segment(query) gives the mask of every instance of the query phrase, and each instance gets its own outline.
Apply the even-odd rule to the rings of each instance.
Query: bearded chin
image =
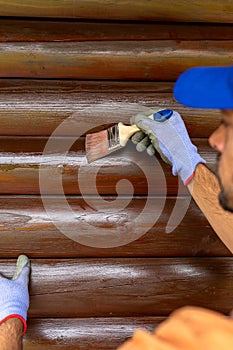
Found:
[[[219,195],[219,202],[220,204],[223,209],[232,213],[233,213],[233,206],[232,208],[229,204],[229,201],[226,194],[225,194],[223,190],[222,190]]]
[[[216,159],[217,161],[215,173],[216,175],[217,176],[221,191],[218,196],[220,205],[223,209],[232,213],[233,213],[233,206],[229,205],[229,201],[228,196],[224,190],[222,185],[221,180],[220,178],[218,168],[219,170],[219,164],[221,157],[221,153],[218,153]]]

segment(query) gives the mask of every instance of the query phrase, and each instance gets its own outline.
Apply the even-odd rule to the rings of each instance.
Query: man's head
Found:
[[[222,121],[220,125],[209,138],[209,143],[218,153],[218,175],[221,188],[221,192],[219,195],[219,201],[223,208],[233,212],[233,67],[203,67],[199,68],[193,68],[183,73],[177,81],[174,88],[174,96],[178,101],[187,106],[195,108],[221,109]]]

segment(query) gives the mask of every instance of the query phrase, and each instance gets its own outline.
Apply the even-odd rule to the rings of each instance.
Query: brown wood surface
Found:
[[[78,21],[62,21],[55,20],[51,21],[31,20],[23,20],[1,19],[0,30],[0,42],[46,42],[93,41],[136,40],[200,40],[233,40],[233,36],[232,25],[222,24],[224,25],[200,23],[196,24],[178,23],[158,23],[146,22],[134,23],[100,22],[88,21],[84,22]]]
[[[191,137],[208,137],[220,123],[220,111],[212,110],[191,109],[182,106],[175,102],[172,93],[173,83],[159,82],[103,82],[32,80],[0,79],[0,118],[1,122],[0,135],[38,135],[38,136],[49,135],[56,130],[56,135],[75,135],[80,134],[81,130],[85,133],[90,131],[96,124],[100,127],[121,121],[128,124],[131,116],[152,107],[172,108],[178,111],[184,119]],[[67,117],[71,118],[65,123],[60,128],[56,129]]]
[[[81,257],[147,257],[202,256],[232,256],[211,228],[203,215],[193,201],[182,221],[171,233],[167,234],[165,230],[177,198],[167,198],[165,206],[159,219],[155,218],[156,210],[160,207],[162,198],[158,197],[153,199],[153,207],[145,217],[148,226],[152,221],[152,227],[145,235],[129,244],[112,248],[95,248],[80,244],[64,234],[53,223],[52,219],[45,210],[40,197],[32,196],[0,196],[0,257],[5,258],[15,258],[23,252],[31,258],[48,257],[52,258]],[[124,236],[126,228],[142,211],[147,199],[142,197],[134,197],[128,206],[120,213],[116,213],[116,209],[107,212],[95,211],[81,197],[67,197],[68,202],[77,217],[81,219],[75,238],[84,232],[83,222],[91,224],[88,234],[96,238],[96,233],[92,228],[98,226],[102,231],[98,234],[97,239],[103,236],[106,241],[107,236],[112,237],[116,232]],[[53,209],[60,213],[63,207],[62,198],[50,197],[50,202]],[[187,197],[179,197],[178,202],[179,208],[184,207],[187,201]],[[70,218],[69,222],[70,228],[77,228],[77,220]],[[63,214],[62,218],[63,222],[67,222],[67,215]],[[146,223],[142,222],[138,227],[143,230]],[[115,200],[115,198],[104,197],[105,200]],[[94,203],[98,203],[98,199],[93,198]]]
[[[29,312],[29,317],[61,317],[125,317],[148,316],[166,316],[176,308],[191,304],[220,311],[228,314],[232,308],[233,258],[150,258],[84,259],[70,259],[32,260],[32,268],[30,290],[30,296],[31,302]],[[11,276],[15,267],[15,260],[0,260],[0,271],[6,276]]]
[[[12,0],[8,1],[0,1],[1,10],[0,15],[5,16],[53,17],[59,17],[101,19],[142,20],[177,21],[181,21],[186,22],[190,21],[197,22],[227,22],[232,23],[233,5],[231,1],[225,2],[221,2],[217,0],[207,0],[204,2],[200,0],[193,1],[188,1],[178,0],[174,3],[168,0],[162,2],[157,0],[150,2],[143,0],[135,0],[133,6],[131,1],[116,0],[111,2],[104,0],[52,0],[44,1],[38,0],[36,1],[24,0],[23,4],[21,0]]]
[[[136,0],[133,6],[131,1],[83,0],[13,1],[0,1],[0,52],[0,108],[0,272],[11,278],[15,267],[15,259],[21,253],[27,254],[32,260],[30,292],[29,328],[23,343],[26,350],[53,349],[115,349],[140,326],[151,330],[174,309],[186,305],[202,306],[229,314],[232,308],[233,263],[231,254],[218,237],[193,201],[182,221],[169,235],[166,228],[176,204],[181,212],[185,211],[189,198],[184,187],[180,187],[180,196],[177,201],[178,182],[167,165],[153,163],[154,158],[137,153],[131,143],[124,149],[91,165],[86,165],[83,135],[91,131],[101,130],[114,123],[121,121],[128,124],[131,116],[149,107],[166,107],[176,109],[184,119],[190,134],[211,169],[215,169],[215,152],[208,147],[207,138],[220,123],[219,111],[190,109],[179,105],[172,96],[173,82],[187,68],[198,65],[231,65],[233,36],[232,26],[233,2],[223,3],[216,0],[164,2]],[[149,199],[153,204],[138,224],[135,220],[143,210],[148,200],[148,188],[145,172],[152,183],[149,193],[155,195]],[[57,128],[55,142],[49,147],[46,157],[41,157],[49,136]],[[60,194],[64,196],[39,196],[39,166],[45,193]],[[122,182],[119,190],[119,180],[127,179],[133,184],[134,194],[131,200],[125,195],[133,191],[127,182]],[[159,176],[164,172],[167,182],[167,198]],[[75,216],[70,215],[64,206],[65,192],[67,201]],[[103,248],[113,241],[119,244],[113,248]],[[64,160],[63,156],[69,143],[73,144]],[[93,196],[95,182],[100,196]],[[139,238],[135,235],[139,231],[149,231]],[[100,204],[105,199],[102,209],[92,209]],[[47,211],[49,206],[59,223]],[[57,179],[62,179],[62,188],[58,188]],[[78,177],[82,171],[84,186]],[[67,228],[69,234],[61,231],[61,226]],[[93,247],[84,244],[89,241],[94,242]],[[127,244],[123,243],[128,237],[132,242]],[[120,194],[118,198],[113,197],[118,190]],[[180,23],[176,21],[205,23]],[[97,180],[93,176],[98,171]],[[88,194],[84,199],[80,194]]]
[[[85,318],[73,319],[69,318],[63,319],[29,319],[27,332],[24,338],[24,350],[51,350],[55,349],[70,350],[85,350],[83,349],[94,350],[98,349],[105,350],[116,350],[116,348],[132,335],[136,329],[141,328],[146,329],[151,332],[165,318],[159,317],[142,317],[132,318],[128,317],[120,318]]]
[[[34,142],[33,138],[24,139],[21,147],[20,139],[9,139],[9,145],[10,149],[7,148],[8,143],[6,138],[0,144],[3,149],[0,155],[0,193],[3,194],[67,194],[95,194],[94,189],[96,183],[99,194],[116,194],[116,186],[117,182],[123,179],[129,180],[134,187],[134,195],[148,195],[148,190],[150,194],[165,195],[166,191],[165,175],[167,182],[167,193],[174,196],[177,192],[178,183],[177,178],[172,175],[170,166],[162,162],[158,162],[159,156],[155,157],[148,156],[146,152],[142,154],[136,151],[135,146],[130,141],[126,147],[92,163],[88,164],[86,159],[84,147],[84,141],[82,137],[66,155],[65,151],[69,150],[67,142],[72,145],[72,139],[62,138],[55,138],[51,147],[47,146],[46,151],[43,152],[43,145],[45,140],[41,140]],[[215,169],[216,159],[216,153],[210,147],[205,139],[194,139],[193,142],[197,145],[201,155],[206,159],[208,165],[211,169]],[[122,194],[131,194],[132,190],[129,186],[128,180],[121,184]],[[187,194],[186,188],[182,185],[180,193]],[[16,147],[19,152],[12,152],[12,147]],[[84,180],[80,186],[80,175]],[[59,187],[59,180],[64,185]],[[29,153],[25,153],[24,145]],[[39,186],[39,178],[43,186]],[[150,184],[150,191],[148,188],[148,180]]]
[[[165,81],[176,80],[179,75],[186,69],[196,66],[204,66],[231,65],[233,58],[232,48],[233,42],[229,41],[171,41],[136,41],[92,42],[32,43],[0,43],[1,56],[0,67],[0,77],[5,78],[62,78],[83,79],[106,80],[132,80],[151,81],[156,80]]]

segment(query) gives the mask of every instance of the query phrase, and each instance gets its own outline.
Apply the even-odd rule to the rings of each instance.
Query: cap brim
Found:
[[[192,68],[184,72],[178,79],[174,87],[174,96],[178,102],[182,103],[183,105],[195,108],[226,109],[230,109],[233,108],[233,86],[231,86],[229,76],[231,77],[233,69],[232,67],[199,67],[197,68]]]

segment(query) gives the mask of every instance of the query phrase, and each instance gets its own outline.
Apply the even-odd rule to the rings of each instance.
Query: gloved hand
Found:
[[[126,342],[119,350],[198,350],[202,349],[211,350],[231,350],[233,342],[233,320],[216,312],[205,309],[194,307],[185,307],[176,311],[154,331],[154,335],[142,330],[136,331],[132,339]]]
[[[138,131],[131,137],[131,141],[136,145],[136,148],[138,152],[143,152],[145,149],[149,155],[152,156],[156,153],[156,150],[150,140],[149,136],[142,131]],[[159,112],[160,111],[167,110],[167,108],[158,108],[156,109],[149,109],[146,111],[140,114],[146,117],[152,117],[154,114]]]
[[[198,163],[206,163],[204,159],[199,154],[196,147],[192,143],[187,132],[184,122],[178,112],[170,110],[166,110],[165,117],[163,116],[161,111],[154,114],[148,117],[142,114],[139,114],[131,118],[131,125],[135,124],[145,134],[149,137],[149,139],[144,138],[143,143],[139,143],[136,148],[138,148],[140,144],[145,146],[144,148],[148,147],[148,143],[150,138],[150,140],[153,146],[159,153],[162,159],[166,162],[172,165],[172,172],[174,176],[179,174],[184,184],[187,185],[191,180],[194,174],[195,169]],[[136,136],[132,139],[135,143],[135,137],[138,141],[140,135]],[[151,146],[149,146],[149,153],[153,151]]]
[[[29,307],[29,295],[28,288],[30,268],[30,262],[27,256],[21,254],[18,258],[14,275],[12,279],[8,279],[0,275],[0,324],[10,318],[19,318],[23,323],[23,334],[26,332],[27,324],[26,325],[27,315],[27,311]]]

